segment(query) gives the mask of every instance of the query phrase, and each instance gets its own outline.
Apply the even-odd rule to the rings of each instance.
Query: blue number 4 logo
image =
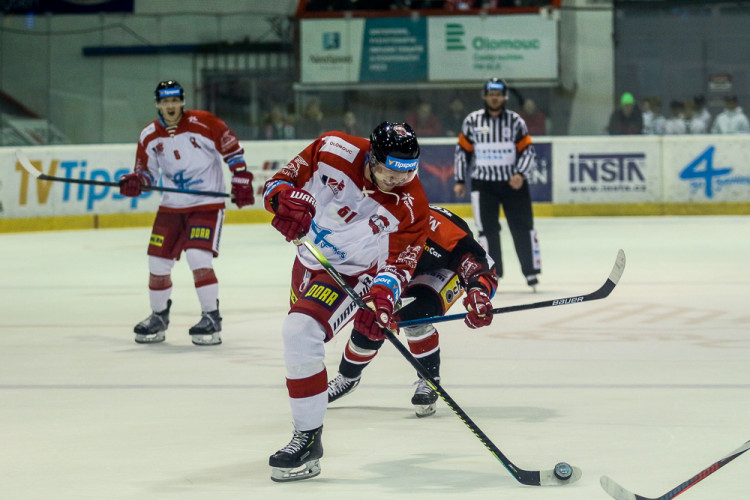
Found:
[[[715,146],[710,146],[681,171],[680,178],[684,180],[701,179],[705,181],[705,193],[708,198],[713,198],[713,179],[716,177],[726,175],[732,172],[733,168],[721,168],[715,169],[713,165]]]

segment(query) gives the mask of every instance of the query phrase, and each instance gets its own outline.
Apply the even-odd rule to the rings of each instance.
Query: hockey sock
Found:
[[[339,373],[345,377],[353,379],[359,378],[366,367],[377,354],[379,348],[383,345],[384,341],[374,341],[368,338],[354,329],[340,361]]]
[[[433,377],[439,377],[440,354],[439,339],[439,332],[431,325],[421,325],[417,326],[404,328],[405,334],[407,338],[409,349],[417,360],[427,369]]]
[[[294,423],[295,430],[306,430],[315,429],[323,424],[324,417],[328,402],[327,390],[328,386],[327,379],[327,373],[325,369],[312,376],[299,379],[291,379],[287,377],[287,386]]]
[[[197,269],[193,271],[195,285],[202,311],[205,312],[215,311],[217,309],[218,289],[218,281],[212,268],[204,268],[202,269]]]
[[[163,312],[167,307],[167,303],[171,295],[172,289],[172,284],[170,275],[158,275],[150,274],[149,281],[149,296],[151,308],[154,312]]]

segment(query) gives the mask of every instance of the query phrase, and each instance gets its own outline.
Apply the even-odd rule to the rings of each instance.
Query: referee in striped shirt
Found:
[[[478,240],[496,263],[498,276],[503,277],[503,269],[500,240],[500,207],[502,206],[521,266],[528,284],[535,290],[541,270],[541,262],[537,235],[534,228],[532,206],[529,187],[526,177],[536,163],[536,154],[524,120],[515,112],[505,108],[509,88],[503,79],[493,78],[485,83],[483,92],[484,108],[469,113],[463,122],[454,157],[455,194],[460,198],[466,195],[466,179],[470,171],[471,185],[471,202],[478,233]]]

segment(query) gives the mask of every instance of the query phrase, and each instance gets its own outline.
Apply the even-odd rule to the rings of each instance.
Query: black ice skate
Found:
[[[219,312],[217,299],[217,310],[202,313],[201,320],[189,330],[193,344],[202,346],[207,345],[217,345],[222,343],[220,334],[221,330],[221,323],[222,319]]]
[[[361,378],[351,379],[338,374],[335,378],[328,382],[328,387],[327,391],[328,397],[328,402],[330,403],[354,391],[360,382]]]
[[[134,327],[135,338],[135,342],[143,344],[154,343],[158,343],[165,340],[165,331],[169,324],[169,312],[172,301],[168,299],[166,309],[160,312],[154,312],[147,318]]]
[[[290,443],[278,451],[269,458],[269,464],[272,468],[271,479],[276,482],[284,482],[308,479],[319,475],[321,471],[319,460],[323,455],[323,450],[321,438],[322,427],[307,431],[295,431]]]
[[[438,398],[438,394],[424,379],[420,378],[416,383],[417,387],[411,401],[414,406],[417,417],[426,417],[436,413],[436,403]],[[439,382],[439,377],[434,379]]]
[[[530,275],[526,277],[528,286],[532,287],[532,293],[536,293],[537,289],[537,285],[539,284],[538,276],[536,275]]]

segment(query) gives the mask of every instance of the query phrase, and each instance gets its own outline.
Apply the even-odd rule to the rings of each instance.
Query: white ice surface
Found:
[[[268,456],[289,441],[292,429],[284,378],[280,327],[287,310],[289,275],[294,249],[266,225],[225,225],[221,256],[215,263],[219,280],[224,344],[216,348],[192,346],[186,331],[199,317],[199,307],[185,259],[175,266],[171,324],[164,344],[144,346],[133,343],[132,326],[148,314],[146,250],[149,229],[0,234],[0,499],[213,499],[471,499],[607,500],[598,478],[605,473],[633,492],[654,497],[663,494],[750,439],[750,217],[538,218],[543,264],[539,294],[531,294],[523,281],[507,229],[502,234],[507,271],[493,304],[503,306],[578,295],[596,290],[607,278],[619,247],[627,253],[627,266],[619,285],[606,300],[498,315],[491,326],[474,332],[458,321],[441,324],[443,386],[503,453],[522,469],[547,469],[564,460],[584,470],[579,483],[553,489],[520,486],[442,401],[434,418],[416,419],[410,403],[414,370],[391,345],[385,345],[356,392],[331,406],[326,417],[321,476],[307,481],[277,485],[269,480]],[[747,499],[750,456],[742,456],[684,494],[685,500]],[[347,337],[343,332],[327,346],[329,378],[334,374]]]

